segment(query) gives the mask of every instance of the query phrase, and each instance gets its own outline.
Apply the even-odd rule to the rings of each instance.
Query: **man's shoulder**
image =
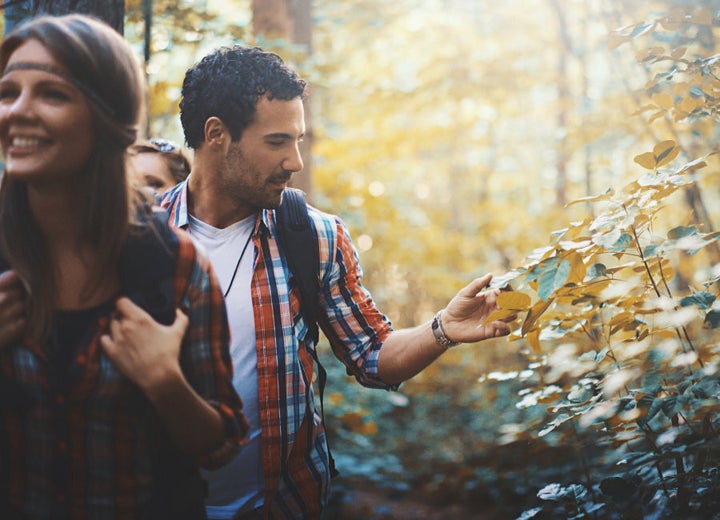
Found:
[[[310,204],[307,204],[309,220],[318,237],[325,236],[333,236],[337,234],[338,226],[343,226],[341,218],[335,214],[323,211]]]

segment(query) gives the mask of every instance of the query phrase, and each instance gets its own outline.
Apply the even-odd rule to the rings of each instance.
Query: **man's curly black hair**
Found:
[[[207,55],[187,71],[183,82],[180,106],[180,116],[186,142],[190,148],[195,149],[204,141],[204,126],[207,119],[214,116],[220,118],[229,129],[233,142],[240,138],[244,129],[253,122],[258,100],[265,95],[270,99],[290,100],[304,95],[306,82],[298,77],[297,73],[288,67],[278,55],[255,47],[238,46],[219,48]]]

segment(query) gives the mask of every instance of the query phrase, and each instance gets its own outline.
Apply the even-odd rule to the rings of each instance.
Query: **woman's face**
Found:
[[[132,156],[132,164],[130,169],[132,177],[132,183],[139,188],[151,188],[156,194],[160,195],[177,184],[177,182],[173,176],[167,162],[163,157],[161,152],[141,152]]]
[[[47,69],[27,68],[11,70],[3,75],[0,81],[0,144],[5,160],[5,172],[11,177],[21,179],[29,183],[67,181],[69,176],[75,176],[85,168],[95,143],[93,117],[86,96],[69,81],[51,70],[67,73],[65,67],[53,57],[41,43],[35,40],[28,40],[15,50],[10,57],[6,68],[16,64],[39,65]]]

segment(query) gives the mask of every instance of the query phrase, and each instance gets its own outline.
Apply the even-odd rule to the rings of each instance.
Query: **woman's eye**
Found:
[[[9,88],[0,88],[0,100],[4,100],[11,99],[15,98],[17,96],[17,92],[15,89]]]
[[[156,190],[163,188],[164,185],[161,181],[152,179],[146,179],[146,186]]]
[[[45,97],[54,100],[64,101],[69,99],[69,96],[64,92],[60,90],[50,89],[45,91]]]

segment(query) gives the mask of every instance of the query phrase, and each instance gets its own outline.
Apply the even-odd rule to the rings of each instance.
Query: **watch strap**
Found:
[[[432,322],[432,331],[435,339],[437,343],[445,349],[456,346],[460,344],[460,342],[455,342],[449,339],[446,335],[442,325],[441,317],[444,310],[443,308],[442,310],[438,311],[434,318]]]

